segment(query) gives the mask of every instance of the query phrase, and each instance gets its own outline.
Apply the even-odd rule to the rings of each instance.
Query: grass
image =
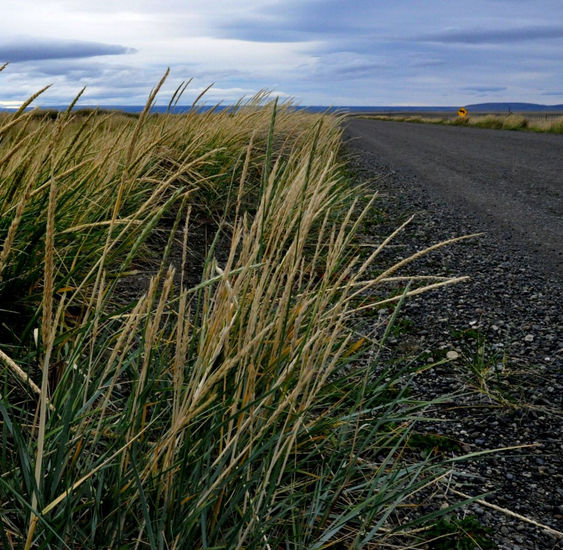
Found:
[[[534,364],[516,366],[509,356],[508,349],[495,347],[487,338],[484,331],[475,329],[468,329],[461,331],[452,331],[451,335],[460,353],[459,358],[453,361],[453,366],[466,386],[486,397],[489,401],[497,406],[514,409],[523,409],[534,406],[527,402],[523,380],[531,380],[538,375],[538,370]]]
[[[474,548],[485,549],[491,549],[495,547],[490,538],[491,529],[485,527],[473,516],[467,516],[462,519],[446,516],[445,518],[441,518],[430,530],[427,534],[431,537],[427,547],[433,550],[473,550]]]
[[[338,161],[341,133],[339,117],[304,113],[260,95],[230,110],[154,115],[149,110],[166,74],[138,118],[109,113],[61,113],[40,116],[23,108],[0,119],[0,300],[3,316],[0,334],[0,429],[3,437],[0,455],[0,540],[3,548],[286,548],[373,547],[392,536],[406,537],[424,518],[398,526],[391,515],[417,492],[438,480],[451,467],[440,458],[408,456],[409,440],[428,403],[413,400],[404,391],[390,391],[399,374],[378,359],[383,341],[369,346],[354,333],[352,321],[360,310],[378,307],[381,298],[356,308],[357,299],[391,281],[404,289],[382,302],[399,303],[408,295],[458,280],[438,278],[410,291],[411,277],[397,278],[394,274],[411,259],[383,268],[375,279],[365,280],[366,271],[397,231],[365,259],[356,254],[352,241],[374,199],[361,209]],[[161,257],[144,293],[124,294],[120,285],[158,253]],[[198,223],[214,231],[201,260],[193,261]],[[166,228],[167,241],[156,251],[149,238],[158,229]],[[183,276],[188,269],[199,271],[199,280],[192,284]]]
[[[489,115],[471,115],[464,118],[454,117],[425,117],[417,115],[406,116],[402,115],[362,115],[362,118],[368,118],[376,120],[448,125],[460,126],[471,126],[480,128],[512,130],[523,130],[559,134],[563,133],[563,116],[559,116],[547,118],[541,118],[537,116],[525,116],[517,114],[501,115],[487,114]]]

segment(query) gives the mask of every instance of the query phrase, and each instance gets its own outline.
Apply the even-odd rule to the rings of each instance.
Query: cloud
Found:
[[[120,45],[86,41],[31,38],[18,38],[7,41],[0,41],[0,59],[14,63],[29,61],[45,60],[87,58],[99,56],[132,54],[138,50]]]
[[[21,61],[17,66],[18,72],[23,72],[31,77],[64,77],[68,80],[73,80],[95,78],[99,78],[105,76],[108,69],[106,65],[91,60],[57,59],[48,59],[44,60]],[[115,65],[110,68],[115,71]],[[10,69],[16,68],[11,64]]]
[[[409,66],[416,68],[425,68],[440,67],[444,66],[448,62],[443,59],[428,59],[424,60],[415,60],[410,62]]]
[[[324,56],[312,66],[308,67],[309,78],[316,80],[322,80],[361,79],[370,78],[384,71],[389,71],[390,66],[383,61],[377,61],[365,60],[360,57],[347,59],[348,56],[334,55],[330,56]]]
[[[372,0],[348,0],[344,3],[340,0],[288,0],[278,4],[267,4],[256,8],[250,12],[233,19],[221,21],[216,25],[218,36],[256,42],[305,42],[328,37],[358,35],[374,31],[376,7]]]
[[[396,58],[383,55],[361,54],[353,52],[344,51],[336,53],[319,53],[301,65],[296,67],[289,77],[293,79],[299,78],[301,84],[305,83],[309,86],[318,86],[321,82],[325,85],[330,83],[332,89],[342,83],[350,81],[358,82],[362,80],[373,83],[373,79],[379,76],[393,74],[397,71]]]
[[[166,65],[152,64],[143,65],[118,63],[93,58],[84,60],[64,59],[29,61],[9,65],[0,75],[2,83],[0,102],[18,105],[46,84],[53,85],[33,103],[38,106],[67,105],[83,86],[86,90],[78,105],[100,105],[104,106],[119,105],[144,105],[151,90],[160,79],[166,69]],[[254,76],[235,70],[214,71],[190,63],[179,65],[171,65],[171,73],[157,97],[157,104],[166,105],[176,89],[182,82],[194,77],[180,102],[187,106],[213,81],[219,84],[211,88],[202,99],[203,103],[215,104],[221,102],[234,103],[244,96],[252,96],[262,89],[271,89],[273,85],[270,78],[259,83]],[[275,95],[286,97],[288,92],[276,86]]]
[[[461,88],[462,91],[476,92],[480,93],[497,92],[504,91],[508,88],[504,86],[470,86]]]
[[[456,30],[423,35],[414,40],[426,42],[469,44],[495,44],[563,38],[563,26],[557,25],[555,26],[525,26],[509,29],[492,29],[484,30],[478,29]]]
[[[134,0],[98,0],[94,3],[74,0],[2,0],[4,18],[0,16],[0,59],[14,62],[0,76],[0,101],[23,99],[47,84],[54,84],[40,99],[43,105],[67,103],[83,86],[87,86],[83,102],[120,105],[142,103],[168,66],[173,70],[158,99],[166,103],[179,82],[195,77],[182,101],[190,102],[199,89],[215,81],[218,86],[208,94],[209,102],[222,99],[228,102],[263,88],[281,90],[295,97],[300,104],[350,105],[403,104],[465,104],[484,94],[502,95],[509,99],[541,102],[542,92],[559,90],[563,5],[562,0],[462,0],[458,2],[398,0],[387,2],[366,0],[254,0],[238,3],[227,0]]]
[[[382,63],[366,63],[364,64],[360,64],[342,67],[338,68],[335,73],[343,77],[356,78],[372,77],[372,76],[382,70],[386,70],[390,67]]]

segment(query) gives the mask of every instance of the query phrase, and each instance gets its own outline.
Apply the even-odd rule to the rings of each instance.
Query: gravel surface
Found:
[[[391,165],[401,167],[418,176],[426,192],[440,202],[474,215],[480,228],[491,231],[503,238],[503,247],[513,252],[533,253],[541,266],[549,271],[563,268],[563,135],[508,131],[492,131],[477,128],[353,119],[348,126],[351,135],[360,139],[363,145]]]
[[[400,362],[409,356],[417,367],[431,366],[414,379],[413,390],[426,399],[456,394],[455,398],[447,397],[436,413],[444,422],[429,422],[418,427],[426,432],[447,435],[459,443],[459,454],[508,447],[519,447],[460,464],[455,479],[458,490],[473,496],[488,493],[483,500],[527,519],[521,519],[481,504],[472,504],[461,514],[472,514],[484,525],[492,528],[492,540],[501,549],[549,549],[563,547],[561,537],[548,529],[563,532],[562,420],[561,401],[563,386],[561,371],[563,325],[561,311],[561,218],[555,220],[550,213],[561,215],[560,185],[547,178],[548,199],[525,199],[525,185],[514,192],[504,184],[497,185],[497,172],[506,168],[492,166],[498,153],[490,153],[493,142],[502,142],[507,133],[488,130],[438,127],[448,133],[437,149],[412,137],[422,125],[381,122],[372,130],[366,127],[375,122],[358,120],[349,123],[347,148],[359,180],[380,193],[376,218],[362,240],[377,243],[412,214],[417,217],[385,253],[381,261],[390,264],[442,239],[484,231],[486,235],[441,249],[411,264],[403,273],[443,275],[470,275],[470,281],[415,296],[406,303],[386,353]],[[483,169],[478,176],[462,173],[462,167],[456,165],[456,180],[448,181],[449,172],[429,168],[444,156],[463,155],[464,151],[455,148],[457,138],[465,140],[469,129],[472,154],[481,153]],[[514,207],[510,200],[520,197],[517,203],[538,212],[531,216]],[[481,207],[494,195],[499,214]],[[450,490],[443,493],[442,500],[453,503],[460,497]],[[545,246],[537,246],[529,235],[546,235]],[[543,142],[540,138],[533,153],[541,164]],[[383,129],[388,125],[401,128],[392,139]],[[510,156],[511,133],[503,145]],[[474,185],[462,193],[456,184]],[[383,329],[373,324],[372,336]],[[395,139],[402,143],[391,154]],[[452,146],[444,153],[445,142]],[[443,358],[448,362],[433,366]],[[418,170],[418,160],[425,169]]]

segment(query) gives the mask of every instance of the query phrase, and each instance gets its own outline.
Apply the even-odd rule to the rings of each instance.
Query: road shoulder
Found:
[[[425,398],[442,397],[458,392],[455,401],[448,398],[435,414],[444,421],[427,423],[418,427],[430,433],[451,437],[460,442],[465,453],[509,447],[518,447],[460,466],[456,479],[470,496],[490,492],[486,502],[528,518],[528,522],[479,504],[472,504],[467,511],[493,530],[493,537],[499,548],[539,549],[556,547],[558,540],[552,533],[529,522],[535,522],[559,531],[563,531],[561,499],[563,456],[559,433],[563,433],[561,410],[562,381],[561,360],[563,325],[559,305],[562,301],[561,283],[555,274],[535,266],[532,258],[508,252],[502,240],[490,233],[482,237],[446,248],[419,260],[407,270],[409,274],[470,275],[471,281],[411,298],[403,309],[398,329],[390,340],[386,353],[391,360],[412,362],[419,367],[428,366],[423,375],[414,378],[413,390]],[[378,214],[362,239],[368,244],[380,241],[413,213],[417,216],[400,238],[387,248],[381,261],[390,264],[440,240],[481,231],[479,221],[455,208],[430,199],[412,174],[363,150],[359,141],[347,145],[357,178],[381,194],[376,206]],[[366,328],[370,337],[378,335],[378,327]],[[454,502],[457,495],[451,493],[443,497]]]

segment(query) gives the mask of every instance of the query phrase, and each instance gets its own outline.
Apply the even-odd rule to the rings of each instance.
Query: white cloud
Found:
[[[518,0],[462,0],[458,2],[397,0],[390,2],[367,0],[212,0],[100,0],[90,5],[83,0],[3,0],[0,22],[0,64],[3,60],[2,45],[28,37],[26,59],[33,59],[33,41],[60,45],[51,54],[42,47],[42,61],[13,63],[0,76],[0,101],[22,99],[48,83],[54,84],[41,101],[66,104],[83,85],[88,85],[84,100],[117,103],[141,103],[168,66],[173,70],[165,91],[172,90],[182,80],[194,76],[193,91],[215,81],[217,86],[209,97],[230,102],[265,88],[275,88],[295,97],[302,104],[330,104],[457,103],[471,102],[471,88],[504,88],[505,100],[541,101],[543,92],[560,88],[561,76],[558,66],[562,41],[555,26],[563,17],[563,5],[560,0],[538,0],[529,3]],[[89,54],[111,54],[113,46],[137,53],[86,58],[87,49],[74,49],[76,59],[63,59],[63,41],[89,42],[96,45]],[[518,29],[528,29],[526,42],[520,42]],[[541,28],[551,28],[549,40],[541,36]],[[430,42],[419,42],[423,30]]]

